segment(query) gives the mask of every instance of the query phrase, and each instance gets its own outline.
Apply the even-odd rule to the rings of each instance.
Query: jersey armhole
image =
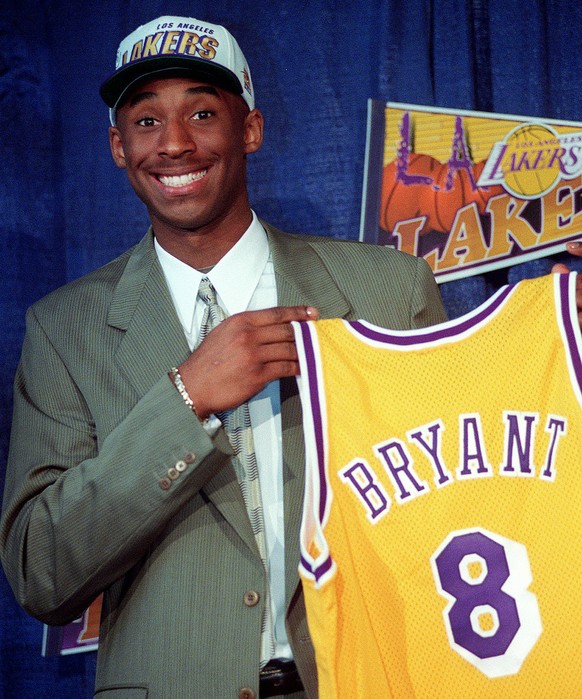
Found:
[[[335,570],[324,531],[324,527],[332,495],[327,476],[326,410],[318,342],[315,321],[293,322],[300,370],[297,380],[303,413],[303,427],[305,447],[305,482],[300,535],[300,557],[299,570],[302,577],[312,581],[316,587],[322,586]]]
[[[574,271],[568,274],[554,274],[554,291],[558,313],[558,319],[560,332],[565,349],[571,382],[580,405],[582,408],[582,336],[579,324],[576,300],[576,283],[577,275]]]

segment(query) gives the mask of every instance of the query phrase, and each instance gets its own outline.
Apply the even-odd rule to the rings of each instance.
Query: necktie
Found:
[[[258,471],[248,403],[246,402],[236,408],[217,414],[224,426],[235,454],[233,461],[235,470],[261,558],[266,572],[268,572],[265,533]],[[215,289],[208,278],[204,277],[199,284],[198,297],[206,304],[200,330],[199,345],[212,328],[226,318],[226,313],[217,302]],[[267,584],[267,598],[265,602],[261,633],[261,668],[273,656],[275,647],[269,589]]]

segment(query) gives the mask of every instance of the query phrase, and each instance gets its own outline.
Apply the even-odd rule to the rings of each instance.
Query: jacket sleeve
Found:
[[[96,421],[87,401],[60,354],[31,310],[27,320],[27,332],[15,381],[14,412],[0,531],[0,550],[6,575],[20,604],[33,616],[49,624],[66,624],[80,614],[95,597],[139,561],[176,512],[229,460],[230,448],[222,428],[212,440],[178,394],[167,375],[162,375],[100,443]],[[94,369],[89,350],[82,363],[88,373]],[[115,387],[110,388],[111,402],[115,402]]]
[[[447,315],[443,305],[439,289],[432,272],[427,262],[421,258],[417,258],[416,273],[412,287],[411,306],[411,328],[419,328],[426,327],[443,322],[447,320]]]

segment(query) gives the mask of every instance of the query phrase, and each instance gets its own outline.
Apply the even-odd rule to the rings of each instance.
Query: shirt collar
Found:
[[[246,310],[269,258],[269,248],[267,234],[253,211],[253,218],[249,227],[237,242],[208,273],[203,273],[191,267],[169,253],[154,239],[155,250],[163,270],[180,320],[187,332],[191,332],[198,289],[202,277],[206,276],[210,279],[217,293],[219,301],[229,315]]]

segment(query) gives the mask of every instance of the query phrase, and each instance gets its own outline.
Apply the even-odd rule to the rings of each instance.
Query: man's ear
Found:
[[[259,150],[263,141],[263,128],[264,122],[262,114],[258,109],[254,109],[246,115],[244,126],[245,150],[245,154],[253,153]]]
[[[126,164],[124,150],[121,135],[118,128],[111,126],[109,129],[109,142],[112,155],[115,165],[119,168],[126,169]]]

